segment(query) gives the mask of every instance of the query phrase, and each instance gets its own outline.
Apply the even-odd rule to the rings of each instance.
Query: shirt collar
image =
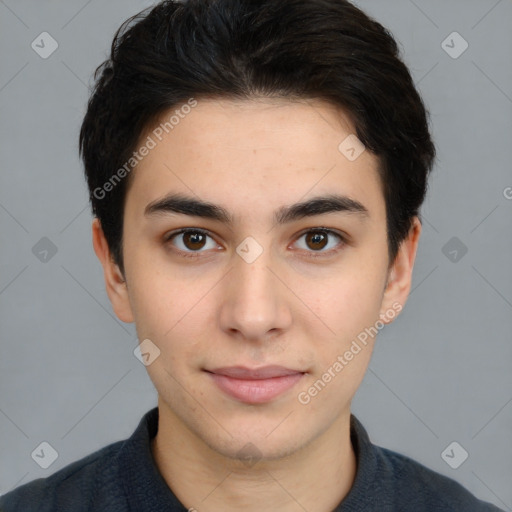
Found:
[[[135,431],[130,438],[126,440],[121,449],[119,455],[120,475],[126,496],[129,496],[129,508],[131,512],[186,512],[187,510],[178,500],[166,483],[156,465],[151,452],[151,440],[156,436],[158,428],[158,406],[144,415]]]

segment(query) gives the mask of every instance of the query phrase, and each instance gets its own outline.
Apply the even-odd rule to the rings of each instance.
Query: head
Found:
[[[136,324],[139,340],[149,339],[161,353],[147,368],[168,414],[215,451],[234,457],[247,441],[255,444],[271,459],[305,445],[349,411],[350,402],[363,377],[378,329],[396,316],[407,299],[420,230],[419,213],[435,154],[424,106],[393,38],[383,27],[346,0],[285,0],[280,2],[239,0],[191,0],[183,2],[164,1],[125,22],[114,36],[111,57],[97,69],[95,85],[79,137],[94,216],[93,233],[94,248],[103,265],[107,291],[119,319]],[[268,402],[247,404],[227,396],[212,384],[208,371],[223,366],[257,367],[276,364],[299,370],[304,376],[293,389]],[[297,410],[285,429],[266,437],[292,407]],[[210,404],[215,420],[197,403]]]

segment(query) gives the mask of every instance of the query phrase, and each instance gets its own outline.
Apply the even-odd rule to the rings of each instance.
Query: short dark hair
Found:
[[[347,0],[166,0],[146,9],[125,21],[115,33],[110,56],[94,71],[95,82],[79,135],[79,151],[85,167],[93,213],[100,221],[113,258],[123,272],[122,237],[124,203],[129,179],[119,179],[113,183],[117,171],[130,160],[142,136],[163,113],[194,98],[250,99],[256,97],[274,97],[286,99],[321,99],[343,108],[349,115],[361,142],[378,157],[379,168],[386,208],[389,261],[393,262],[400,245],[410,230],[413,217],[418,215],[427,190],[427,179],[435,158],[435,148],[429,132],[427,111],[407,68],[401,59],[397,43],[387,29]]]

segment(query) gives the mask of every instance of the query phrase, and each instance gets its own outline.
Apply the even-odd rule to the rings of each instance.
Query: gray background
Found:
[[[512,235],[512,175],[512,2],[491,0],[362,0],[357,3],[393,31],[428,106],[439,156],[424,209],[424,226],[410,299],[401,317],[381,333],[368,373],[352,407],[375,442],[410,456],[433,469],[457,480],[476,495],[506,510],[512,510],[512,371]],[[77,152],[78,129],[84,112],[93,70],[106,57],[115,29],[127,18],[152,2],[117,0],[28,1],[0,0],[0,136],[1,152],[0,223],[2,238],[0,257],[0,433],[0,494],[38,477],[44,477],[88,453],[131,434],[143,414],[156,404],[156,394],[143,366],[132,354],[137,343],[134,328],[115,319],[105,292],[101,268],[92,250],[87,193]],[[48,59],[42,59],[30,46],[43,30],[49,32],[60,46]],[[58,451],[58,457],[48,469],[40,468],[30,455],[45,440]],[[440,454],[454,440],[470,454],[458,469],[450,468]],[[456,37],[441,43],[455,30],[470,44],[467,50],[456,59],[444,51],[458,52],[464,43]],[[43,237],[50,239],[57,252],[41,252],[50,247]],[[457,447],[452,460],[461,456]]]

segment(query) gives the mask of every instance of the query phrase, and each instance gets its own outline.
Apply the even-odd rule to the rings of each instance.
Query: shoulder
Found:
[[[374,446],[377,460],[378,472],[382,474],[388,482],[389,488],[392,494],[392,501],[400,506],[395,510],[433,510],[447,512],[469,511],[476,512],[495,512],[500,510],[492,504],[479,500],[459,483],[448,477],[434,471],[406,456],[385,448]]]
[[[416,512],[499,512],[500,509],[489,503],[480,500],[453,479],[432,470],[407,456],[379,446],[372,443],[366,430],[356,417],[351,415],[351,440],[357,457],[358,467],[353,487],[343,503],[341,510],[379,510],[379,512],[408,512],[412,510]]]
[[[0,512],[53,512],[61,510],[73,510],[73,512],[80,512],[90,510],[91,505],[99,499],[117,494],[116,489],[118,482],[118,468],[115,458],[125,441],[118,441],[96,451],[64,467],[46,478],[40,478],[27,483],[0,497]]]

